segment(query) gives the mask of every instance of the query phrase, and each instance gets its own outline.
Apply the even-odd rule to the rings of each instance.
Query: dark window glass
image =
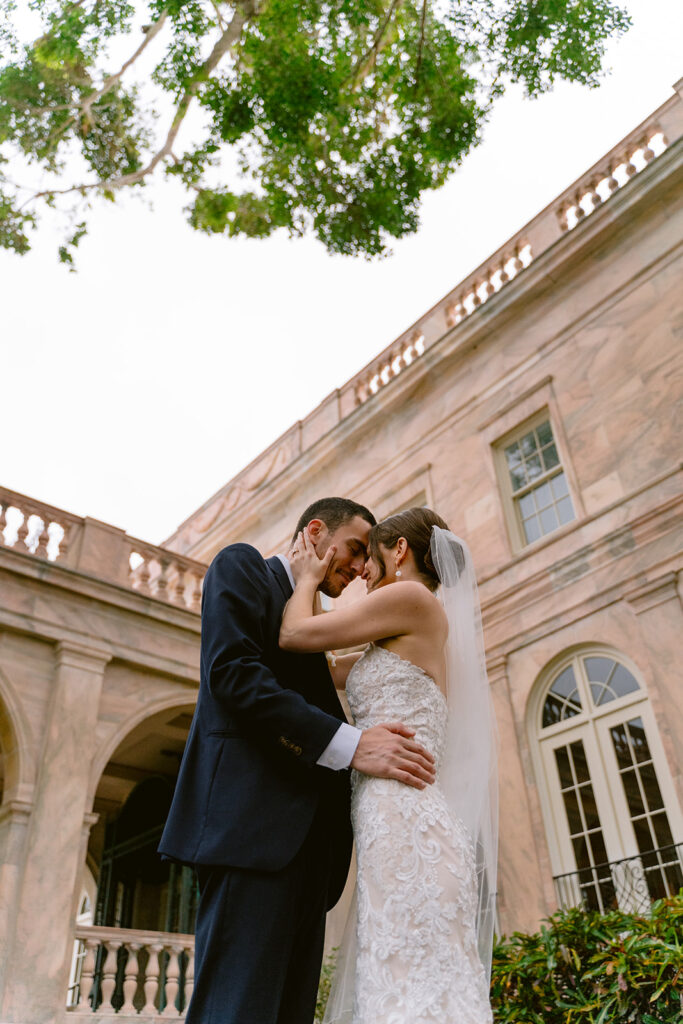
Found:
[[[572,843],[574,851],[577,868],[581,869],[591,866],[591,861],[587,841],[585,837],[581,836],[572,838]]]
[[[622,772],[622,780],[631,818],[645,813],[645,808],[641,795],[635,768]]]
[[[591,783],[589,783],[581,786],[580,790],[582,803],[586,826],[589,830],[601,827],[594,795]]]
[[[651,821],[655,834],[658,847],[666,847],[673,844],[673,837],[669,825],[666,813],[662,812],[652,816]]]
[[[571,749],[576,777],[579,783],[583,782],[590,781],[590,777],[584,748],[582,741],[577,741],[571,744]]]
[[[649,763],[640,766],[640,776],[649,810],[652,811],[663,808],[664,804],[653,764]]]
[[[652,760],[642,720],[641,718],[637,718],[628,722],[628,725],[636,761],[641,762]]]
[[[573,782],[570,765],[568,751],[566,747],[555,749],[555,754],[560,780],[561,788],[565,789],[573,785]]]
[[[619,767],[622,769],[632,765],[631,749],[625,723],[622,723],[610,729]]]
[[[564,800],[570,832],[571,835],[577,835],[583,832],[584,829],[579,810],[579,805],[576,791],[572,789],[564,793]]]
[[[598,865],[602,865],[607,863],[607,855],[601,831],[595,831],[590,834],[590,840],[594,863]]]
[[[549,421],[546,421],[538,426],[536,432],[537,432],[538,440],[541,446],[549,444],[553,441],[553,436]]]

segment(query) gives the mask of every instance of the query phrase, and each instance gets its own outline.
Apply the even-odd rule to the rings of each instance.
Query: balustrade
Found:
[[[206,569],[204,564],[171,551],[130,537],[125,533],[93,520],[84,519],[19,493],[0,487],[0,549],[7,548],[77,570],[82,570],[106,580],[127,586],[139,592],[170,604],[199,612],[202,584]]]
[[[73,536],[82,520],[64,511],[5,488],[0,488],[0,545],[53,561],[66,562],[68,553],[73,543]]]
[[[556,214],[562,231],[566,232],[574,228],[624,186],[667,148],[668,142],[658,123],[654,122],[645,129],[639,128],[636,133],[621,142],[584,176],[560,197],[556,205]]]
[[[200,611],[202,584],[206,569],[205,565],[166,549],[127,537],[128,551],[128,582],[131,587],[141,593],[195,611]]]
[[[182,1021],[192,993],[194,972],[194,939],[192,935],[153,932],[92,926],[77,926],[74,937],[81,947],[81,971],[68,995],[67,1020],[73,1020],[74,1015],[86,1015],[92,1022],[109,1021],[113,1015],[122,1020],[133,1018],[140,1022],[170,1018]]]

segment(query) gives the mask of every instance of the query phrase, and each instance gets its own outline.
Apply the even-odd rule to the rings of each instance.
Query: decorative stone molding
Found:
[[[626,599],[631,606],[638,615],[670,600],[679,600],[679,596],[677,584],[678,572],[672,571],[656,579],[642,584],[626,595]]]

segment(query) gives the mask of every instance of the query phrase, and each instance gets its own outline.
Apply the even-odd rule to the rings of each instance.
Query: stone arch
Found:
[[[157,851],[194,709],[194,694],[190,691],[180,691],[151,701],[121,722],[99,752],[93,766],[91,782],[94,823],[89,834],[87,860],[94,870],[97,882],[95,924],[166,932],[189,931],[193,925],[196,900],[194,877],[191,871],[162,861]]]
[[[196,703],[196,693],[192,692],[185,695],[181,693],[172,694],[152,700],[120,723],[115,731],[97,752],[93,761],[89,790],[89,805],[91,805],[102,775],[107,765],[116,751],[130,734],[139,726],[148,720],[163,712],[175,709],[180,713],[184,710],[193,710]]]
[[[4,671],[0,667],[0,752],[3,762],[3,777],[0,783],[2,794],[0,802],[4,803],[17,799],[26,801],[30,799],[33,790],[34,774],[31,756],[33,745],[31,730],[14,688]]]

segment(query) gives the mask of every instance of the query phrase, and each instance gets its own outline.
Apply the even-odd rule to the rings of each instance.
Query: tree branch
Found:
[[[377,57],[384,47],[382,41],[386,33],[395,12],[405,0],[392,0],[388,11],[382,23],[378,29],[372,44],[370,48],[364,56],[359,60],[354,69],[348,77],[347,81],[353,81],[354,87],[360,81],[365,78],[375,64]]]
[[[88,96],[79,104],[79,108],[82,113],[87,115],[94,104],[118,83],[128,68],[137,60],[148,45],[161,30],[168,16],[165,11],[161,16],[149,29],[145,34],[144,40],[135,52],[121,67],[118,72],[109,76],[105,79],[101,88]]]
[[[181,126],[199,87],[210,75],[240,36],[244,26],[256,8],[246,3],[243,8],[238,8],[233,15],[230,23],[215,44],[209,56],[194,75],[178,105],[163,145],[154,155],[147,165],[139,170],[117,178],[78,185],[63,189],[48,189],[36,193],[23,204],[22,209],[29,203],[48,196],[64,195],[76,192],[83,194],[87,191],[98,189],[117,190],[140,182],[154,171],[160,162],[172,154],[172,149]]]

